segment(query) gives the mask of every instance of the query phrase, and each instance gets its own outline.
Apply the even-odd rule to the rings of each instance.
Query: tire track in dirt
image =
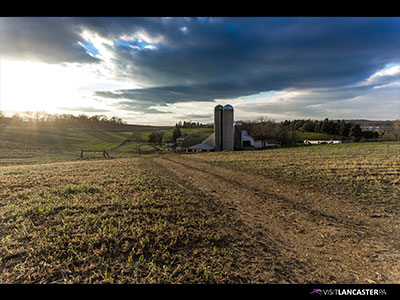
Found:
[[[400,279],[399,264],[399,222],[382,218],[373,219],[362,213],[361,208],[354,204],[354,200],[346,199],[309,190],[304,187],[281,183],[271,179],[221,167],[175,155],[165,155],[152,160],[176,175],[181,180],[186,181],[207,195],[211,196],[226,209],[232,211],[250,228],[253,235],[264,244],[268,246],[270,252],[274,253],[273,259],[268,260],[269,267],[262,268],[263,272],[274,272],[282,282],[307,283],[313,282],[332,283],[398,283]],[[255,260],[261,264],[265,263],[260,250],[254,249]]]

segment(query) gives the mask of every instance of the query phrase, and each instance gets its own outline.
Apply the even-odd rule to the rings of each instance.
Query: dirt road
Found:
[[[185,155],[165,155],[157,158],[152,158],[153,162],[175,175],[178,181],[187,182],[207,196],[212,197],[221,209],[234,214],[246,225],[248,238],[258,242],[246,250],[246,257],[237,261],[237,268],[241,269],[257,282],[308,283],[400,283],[400,221],[394,218],[378,216],[364,207],[355,199],[348,197],[329,195],[294,184],[285,183],[235,170],[227,169],[207,163],[196,161]],[[229,223],[225,229],[229,232]]]

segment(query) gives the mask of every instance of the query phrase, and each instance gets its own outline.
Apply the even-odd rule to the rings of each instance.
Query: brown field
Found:
[[[400,143],[367,143],[315,146],[292,149],[185,155],[168,154],[155,157],[124,158],[6,166],[0,168],[0,283],[7,283],[400,283],[400,234],[399,205]]]

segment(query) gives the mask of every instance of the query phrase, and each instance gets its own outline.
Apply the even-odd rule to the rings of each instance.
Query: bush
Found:
[[[156,131],[158,132],[152,132],[149,136],[148,142],[151,143],[153,143],[157,145],[162,145],[163,135],[164,137],[164,132],[160,131]]]

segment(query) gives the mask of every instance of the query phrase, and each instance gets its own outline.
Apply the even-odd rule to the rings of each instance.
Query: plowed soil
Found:
[[[255,282],[304,283],[400,283],[400,222],[395,216],[385,215],[378,215],[357,199],[350,196],[334,195],[305,186],[273,179],[194,160],[185,155],[164,155],[150,160],[166,171],[175,175],[177,183],[189,184],[202,194],[213,199],[221,211],[226,211],[238,218],[246,227],[245,238],[258,242],[251,243],[236,261],[237,272]],[[232,231],[233,226],[227,221],[225,228],[226,234],[238,234]]]

